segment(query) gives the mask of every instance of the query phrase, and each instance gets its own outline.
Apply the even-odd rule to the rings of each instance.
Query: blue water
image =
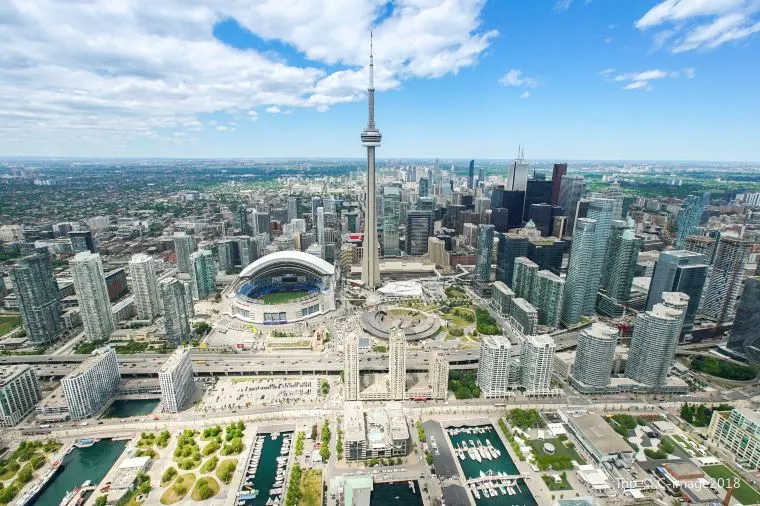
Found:
[[[511,475],[519,474],[519,470],[512,460],[499,435],[491,425],[486,425],[487,432],[480,434],[471,434],[461,433],[457,435],[450,435],[446,432],[454,447],[461,446],[462,441],[467,441],[468,447],[471,440],[476,444],[478,440],[486,446],[486,440],[490,441],[491,445],[502,453],[498,459],[490,460],[483,459],[480,463],[467,457],[461,461],[455,454],[454,456],[460,463],[466,479],[479,477],[481,471],[486,472],[491,470],[495,473],[502,472]],[[485,497],[481,491],[481,499],[475,499],[476,505],[501,506],[533,506],[537,505],[524,480],[520,479],[517,483],[519,490],[517,494],[511,496],[507,494],[503,495],[499,492],[496,497]],[[468,493],[472,495],[471,491],[467,488]]]
[[[396,504],[406,506],[422,506],[423,502],[418,482],[414,480],[414,493],[407,482],[382,483],[374,483],[370,499],[370,506],[386,506],[392,504]]]
[[[245,502],[246,506],[264,506],[269,498],[269,492],[274,486],[276,478],[277,463],[276,458],[281,456],[280,452],[283,445],[283,436],[286,434],[292,436],[292,432],[280,433],[279,437],[273,440],[269,434],[257,434],[256,436],[262,435],[265,437],[259,462],[258,467],[255,472],[255,476],[252,482],[244,477],[243,483],[252,483],[252,488],[259,491],[259,495],[254,499],[250,499]],[[247,459],[244,464],[246,476],[249,463]],[[287,483],[288,475],[286,471],[286,479],[283,484]],[[284,504],[284,496],[280,502],[280,504]],[[291,436],[291,449],[294,442]]]

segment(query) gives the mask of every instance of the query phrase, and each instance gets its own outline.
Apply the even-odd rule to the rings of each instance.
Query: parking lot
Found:
[[[206,394],[202,402],[198,405],[198,409],[204,412],[213,412],[219,410],[231,410],[281,405],[288,406],[300,404],[312,404],[325,401],[327,397],[321,394],[322,379],[318,377],[302,377],[296,378],[282,377],[258,378],[243,377],[239,378],[222,378]],[[331,394],[337,380],[332,378],[330,386]]]

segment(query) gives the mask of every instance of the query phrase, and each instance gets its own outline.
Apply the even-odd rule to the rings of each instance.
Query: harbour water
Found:
[[[519,472],[495,429],[490,425],[476,427],[449,427],[445,430],[455,450],[455,458],[460,462],[466,480],[482,477],[481,472],[487,475],[501,473],[505,475],[517,475]],[[518,479],[513,490],[515,495],[510,495],[508,487],[504,487],[507,493],[503,493],[500,487],[493,489],[496,495],[487,492],[479,491],[480,498],[475,497],[470,487],[466,487],[468,491],[475,499],[476,505],[501,506],[533,506],[537,505],[524,480]],[[465,458],[461,460],[456,454],[456,448],[479,446],[487,447],[489,443],[500,455],[496,458],[489,459],[483,458],[479,461],[470,457],[466,451],[464,452]],[[479,430],[464,431],[456,433],[456,429],[483,429]]]
[[[371,494],[370,501],[370,506],[384,506],[394,504],[406,506],[422,506],[423,502],[419,485],[417,481],[412,481],[414,488],[414,492],[407,482],[407,481],[402,482],[382,483],[375,483]]]
[[[74,448],[63,460],[64,469],[51,482],[32,504],[36,506],[58,506],[61,501],[68,491],[80,486],[85,480],[89,480],[96,485],[101,481],[125,449],[127,441],[115,441],[108,439],[104,439],[87,448]]]
[[[151,414],[159,403],[160,399],[139,399],[133,400],[118,400],[114,401],[101,418],[126,418],[134,416],[139,416]]]
[[[293,442],[293,432],[285,432],[281,433],[271,433],[257,434],[254,440],[254,449],[244,463],[245,467],[243,482],[240,494],[252,494],[254,490],[258,491],[256,497],[242,500],[244,506],[262,506],[271,505],[270,498],[275,498],[276,494],[270,495],[271,491],[284,488],[288,478],[288,467],[278,466],[278,458],[287,463],[287,458],[289,457]],[[261,441],[261,449],[258,464],[254,470],[252,463],[256,449],[257,440]],[[279,504],[284,504],[284,497],[280,496]],[[283,449],[286,438],[289,442],[287,447]],[[283,469],[281,474],[278,478],[278,468]],[[287,450],[283,455],[283,450]]]

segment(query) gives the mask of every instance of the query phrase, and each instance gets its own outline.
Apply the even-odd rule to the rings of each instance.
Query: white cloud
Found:
[[[0,0],[0,152],[41,141],[63,144],[87,135],[95,147],[105,140],[134,138],[161,139],[163,130],[177,129],[200,130],[199,114],[225,113],[233,117],[259,118],[254,108],[269,106],[292,112],[295,108],[306,107],[324,110],[334,105],[364,99],[367,84],[368,34],[373,27],[375,35],[376,88],[381,92],[399,87],[404,80],[416,78],[437,78],[476,64],[499,33],[484,29],[481,15],[486,0],[394,0],[391,14],[387,16],[385,0],[229,0],[222,3],[214,0],[161,0]],[[305,56],[292,64],[284,55],[232,48],[218,41],[211,35],[216,22],[231,18],[264,40],[277,40]],[[340,65],[341,71],[330,70],[330,65]]]
[[[659,69],[648,70],[640,72],[619,74],[610,79],[612,81],[626,83],[623,87],[624,90],[643,90],[652,91],[651,81],[670,78],[684,77],[691,80],[695,75],[696,71],[694,68],[686,68],[680,71],[675,71],[669,72]],[[606,69],[599,74],[606,76],[611,76],[615,71],[611,69]]]
[[[520,98],[525,99],[529,98],[531,95],[529,91],[524,91],[520,96]]]
[[[615,71],[615,69],[613,68],[607,68],[599,72],[599,75],[606,76],[613,74]]]
[[[500,83],[505,86],[520,87],[535,87],[540,83],[534,78],[523,76],[522,71],[518,69],[511,69],[503,76],[499,80]]]
[[[277,106],[271,106],[265,109],[267,113],[276,114],[281,112],[281,109]]]
[[[760,31],[760,1],[756,0],[664,0],[653,7],[634,24],[640,30],[666,25],[670,26],[654,34],[655,47],[659,48],[667,43],[671,51],[676,53],[705,48],[714,48],[729,42],[744,39]]]
[[[567,11],[570,7],[572,4],[572,0],[557,0],[553,7],[554,11],[561,12]]]

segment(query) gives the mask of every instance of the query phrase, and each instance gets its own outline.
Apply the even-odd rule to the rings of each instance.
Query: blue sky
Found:
[[[530,159],[593,159],[760,160],[760,129],[756,116],[760,106],[760,0],[383,0],[258,0],[200,1],[190,9],[181,0],[116,2],[95,0],[89,5],[58,0],[13,0],[5,17],[12,29],[0,32],[0,155],[236,157],[361,157],[359,134],[366,122],[366,70],[369,29],[375,29],[377,123],[384,136],[380,157],[510,158],[521,143]]]

